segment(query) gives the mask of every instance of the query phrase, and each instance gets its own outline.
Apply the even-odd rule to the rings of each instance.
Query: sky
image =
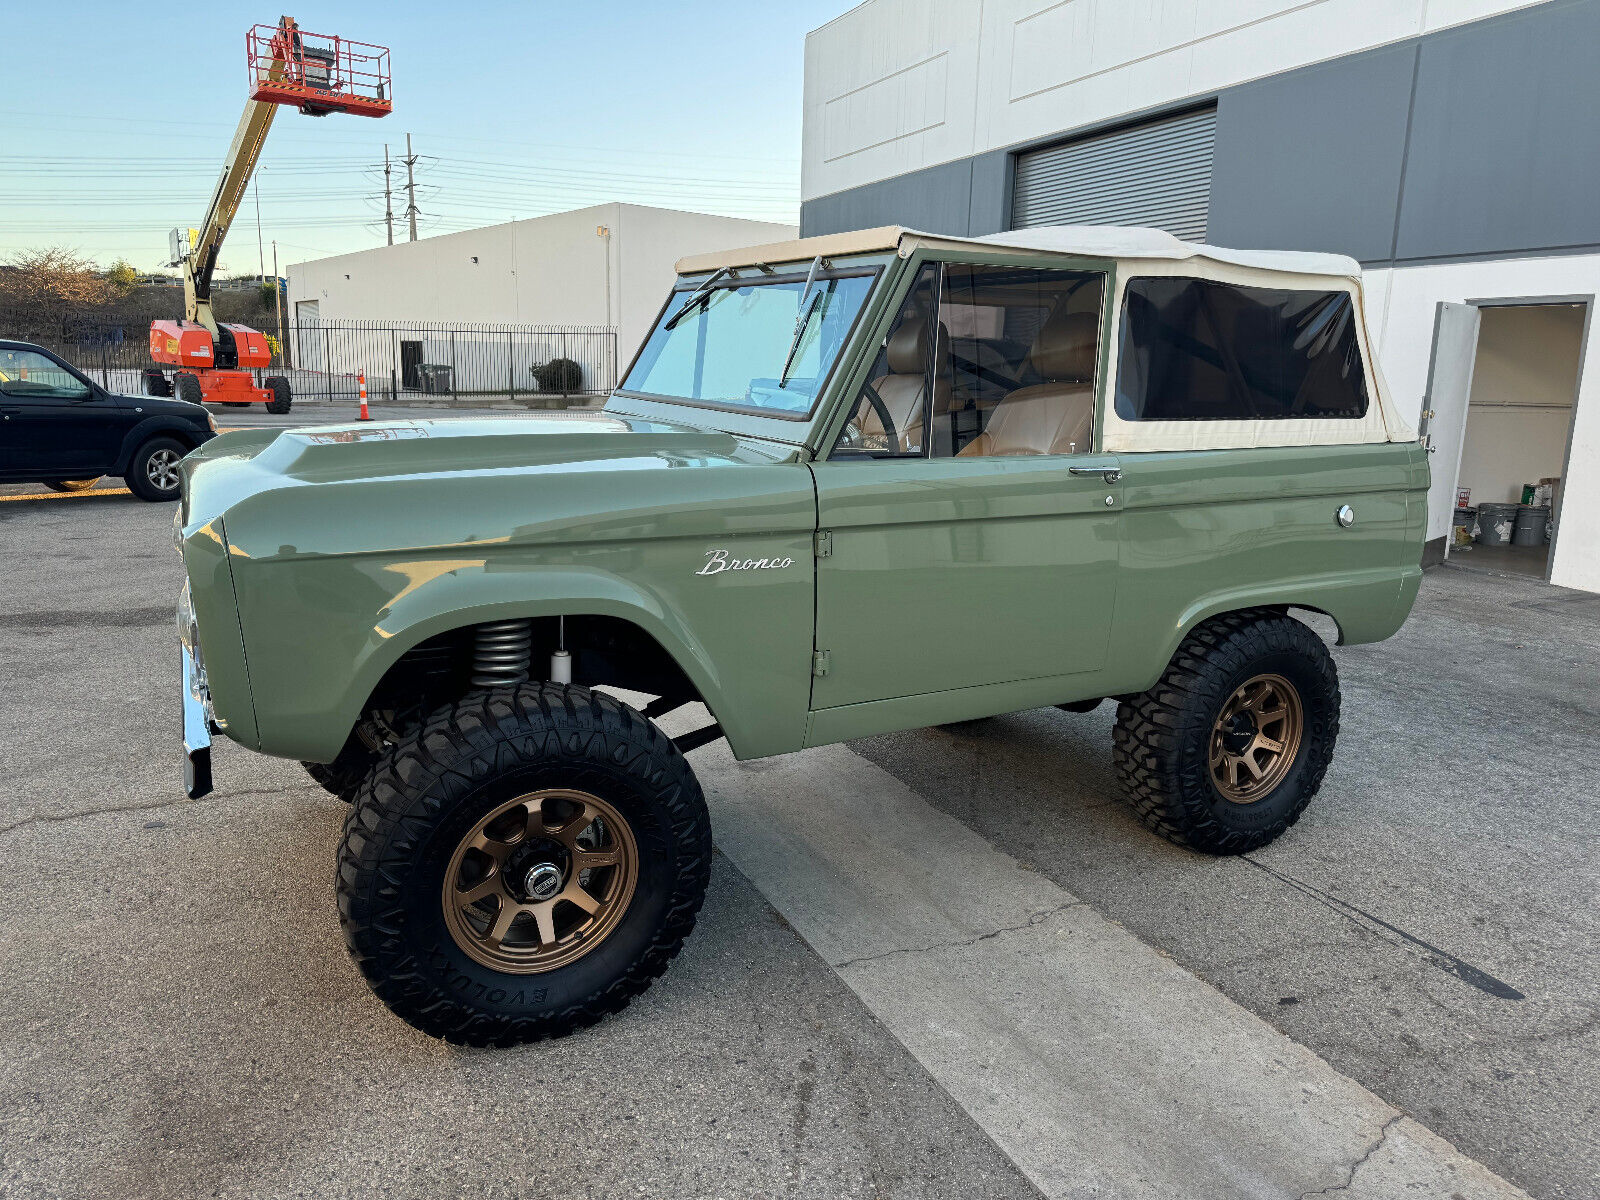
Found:
[[[732,0],[436,3],[331,3],[315,0],[290,11],[303,30],[387,45],[392,53],[394,112],[382,120],[341,114],[316,119],[282,107],[271,130],[257,175],[263,254],[259,252],[254,193],[241,207],[221,256],[223,274],[255,273],[277,239],[280,269],[294,262],[383,244],[383,145],[398,161],[412,133],[422,237],[616,200],[790,223],[798,219],[804,34],[853,7],[853,0]],[[122,257],[142,271],[161,268],[171,227],[199,225],[248,95],[245,34],[254,23],[276,23],[281,11],[225,1],[170,11],[108,0],[7,6],[5,88],[0,93],[0,263],[31,247],[68,246],[104,265]],[[396,165],[396,240],[404,237],[403,165]]]

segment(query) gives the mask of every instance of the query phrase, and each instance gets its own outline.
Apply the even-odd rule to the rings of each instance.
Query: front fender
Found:
[[[184,443],[191,451],[216,436],[211,431],[198,429],[192,425],[170,416],[155,415],[144,418],[128,430],[124,436],[115,461],[108,474],[123,475],[129,468],[129,463],[137,449],[154,436],[169,435]]]
[[[234,558],[241,614],[262,752],[312,761],[328,761],[338,752],[379,680],[408,649],[439,633],[488,621],[519,617],[594,615],[626,619],[654,638],[679,666],[721,723],[735,755],[746,759],[800,748],[809,701],[813,563],[809,532],[750,536],[751,552],[793,560],[786,570],[696,576],[706,554],[701,541],[684,539],[570,548],[464,547],[412,557],[345,556],[272,562]],[[741,538],[728,539],[732,554],[742,553]]]

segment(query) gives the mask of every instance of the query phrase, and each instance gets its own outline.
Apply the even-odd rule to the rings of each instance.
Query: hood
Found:
[[[288,430],[239,430],[216,437],[183,460],[184,498],[179,521],[187,531],[227,513],[231,541],[236,533],[232,512],[246,508],[265,535],[273,515],[312,510],[343,516],[383,507],[414,525],[419,546],[449,532],[424,533],[448,509],[459,519],[474,511],[484,518],[498,505],[518,505],[511,497],[579,491],[590,497],[590,505],[622,504],[624,495],[638,494],[640,473],[676,473],[685,468],[758,467],[793,459],[794,451],[691,426],[600,413],[564,414],[522,418],[426,420],[338,424]]]

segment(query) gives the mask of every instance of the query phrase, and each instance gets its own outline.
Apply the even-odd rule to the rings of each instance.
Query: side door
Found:
[[[126,416],[115,399],[54,358],[36,350],[0,348],[0,442],[4,447],[0,470],[17,479],[65,479],[102,474],[113,464],[119,445]]]
[[[860,731],[847,707],[889,701],[869,727],[890,728],[949,718],[948,693],[972,689],[955,706],[991,711],[1071,698],[1071,676],[1094,672],[1105,662],[1117,587],[1120,476],[1115,458],[1095,453],[1106,271],[932,263],[924,265],[903,300],[834,449],[813,465],[819,512],[816,659],[812,691],[813,743]]]

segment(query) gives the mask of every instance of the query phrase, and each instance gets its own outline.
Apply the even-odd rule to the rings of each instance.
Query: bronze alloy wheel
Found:
[[[638,851],[631,828],[615,807],[594,795],[579,791],[552,789],[524,794],[492,810],[467,833],[455,850],[443,880],[443,904],[447,927],[459,947],[479,964],[510,974],[531,974],[552,970],[577,961],[604,941],[626,913],[638,879]]]
[[[1256,675],[1240,685],[1223,705],[1212,728],[1209,746],[1210,775],[1217,790],[1229,802],[1251,805],[1273,791],[1293,767],[1305,727],[1301,698],[1294,684],[1279,674]]]

